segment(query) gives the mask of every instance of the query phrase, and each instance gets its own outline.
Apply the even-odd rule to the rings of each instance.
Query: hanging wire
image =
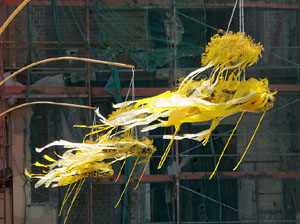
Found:
[[[134,71],[135,71],[133,67],[132,71],[132,75],[130,83],[128,89],[126,96],[124,101],[127,101],[130,93],[130,90],[132,90],[132,99],[133,101],[135,97],[134,90]]]
[[[132,76],[130,84],[131,85],[132,95],[132,101],[136,100],[135,99],[135,87],[134,83],[135,75],[135,70],[136,69],[132,68]],[[134,136],[137,137],[137,129],[138,128],[134,127]],[[129,91],[130,87],[129,87],[127,95],[128,96]]]
[[[245,32],[244,21],[244,0],[240,0],[242,1],[241,8],[242,6],[242,32]]]
[[[242,30],[240,30],[244,33],[245,32],[244,19],[244,0],[241,0],[241,20],[242,26],[241,24]],[[247,69],[244,69],[243,72],[243,80],[247,79],[246,78],[246,74],[245,70]]]
[[[201,21],[189,16],[178,11],[176,11],[177,14],[182,16],[190,20],[203,25],[204,26],[205,26],[213,30],[218,31],[219,31],[219,29],[215,27],[209,25]]]
[[[135,100],[135,92],[134,79],[134,68],[132,68],[132,80],[131,78],[132,82],[132,100]]]
[[[240,39],[239,37],[240,47],[242,44],[242,12],[241,14],[242,8],[242,2],[243,1],[239,0],[239,25]],[[239,65],[238,70],[239,74],[240,72],[241,67]],[[240,77],[242,76],[239,76],[238,79],[240,82]],[[239,58],[239,64],[240,62],[240,56]]]
[[[233,17],[237,4],[239,0],[236,0],[232,13],[230,18],[226,32],[226,34],[227,34],[230,28],[230,27]]]
[[[242,0],[239,0],[239,31],[241,34],[242,30]]]
[[[271,50],[266,50],[264,51],[282,60],[290,63],[297,66],[297,68],[300,68],[300,64],[298,64],[298,63],[283,57],[277,54],[271,52]]]
[[[180,188],[184,189],[191,192],[204,198],[221,205],[234,211],[235,211],[240,214],[246,217],[253,219],[257,222],[260,223],[260,220],[257,218],[250,215],[246,214],[239,210],[233,207],[221,202],[214,199],[199,192],[193,190],[182,185],[180,185]]]
[[[239,24],[240,40],[240,45],[242,45],[242,34],[243,36],[245,31],[244,26],[244,7],[243,0],[239,0]],[[245,68],[243,71],[243,78],[245,81]],[[238,70],[240,74],[240,68],[241,70],[240,65],[238,69]],[[239,75],[238,80],[241,80],[241,76],[240,77]],[[228,31],[227,29],[227,31],[226,34]],[[240,62],[240,57],[239,60]]]
[[[290,63],[294,65],[298,68],[300,68],[300,64],[298,64],[298,63],[291,60],[285,58],[277,54],[273,53],[269,50],[266,49],[268,48],[275,48],[273,47],[268,47],[266,48],[265,47],[265,52],[266,52],[276,57],[277,57],[282,60]],[[204,23],[198,20],[188,16],[182,13],[178,12],[176,13],[184,17],[200,24],[203,24],[204,26]],[[216,31],[219,31],[219,29],[215,27],[208,25],[206,25],[207,27],[212,29]],[[230,24],[227,24],[229,25],[227,29],[227,30],[226,34],[229,30],[230,26]],[[295,47],[291,47],[291,48],[295,49],[293,48],[298,48],[298,46],[293,46]],[[243,13],[242,19],[243,17],[244,19],[244,12]],[[290,48],[288,47],[281,47],[284,48]],[[241,10],[243,11],[245,11],[243,10]],[[231,19],[232,21],[232,18]],[[243,19],[242,20],[243,22]],[[231,24],[231,21],[230,22]]]

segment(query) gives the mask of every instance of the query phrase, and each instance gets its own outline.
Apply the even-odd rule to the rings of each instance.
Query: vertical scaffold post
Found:
[[[5,142],[6,144],[5,120],[5,116],[1,116],[1,142],[2,162],[2,178],[0,182],[1,184],[2,182],[3,198],[3,217],[0,217],[2,220],[3,218],[3,223],[6,224],[6,177],[5,173],[6,163],[6,149]],[[2,81],[4,79],[3,58],[3,37],[1,34],[0,39],[1,42],[0,47],[0,77]],[[3,93],[4,89],[4,86],[0,86],[1,90],[0,89],[1,95],[1,111],[5,111],[5,97]],[[2,27],[3,21],[3,0],[0,0],[0,24]]]
[[[87,58],[90,58],[90,21],[89,4],[89,0],[86,0],[86,36],[87,44],[86,42],[87,48]],[[93,184],[91,180],[90,184],[88,202],[88,220],[89,224],[93,224]],[[86,63],[86,67],[88,79],[87,81],[88,95],[88,105],[91,106],[91,74],[90,63]],[[89,121],[91,121],[92,117],[91,112],[89,114]]]
[[[177,33],[176,10],[176,0],[173,0],[172,16],[173,20],[172,23],[173,25],[172,36],[174,52],[173,72],[173,82],[174,87],[176,87],[177,79],[177,74],[176,76],[177,70],[177,39],[176,41],[177,35],[176,31]],[[180,224],[180,177],[179,157],[179,148],[178,141],[175,141],[175,145],[176,165],[176,211],[176,215],[177,223]]]

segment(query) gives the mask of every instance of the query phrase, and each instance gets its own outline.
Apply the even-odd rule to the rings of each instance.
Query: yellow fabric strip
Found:
[[[38,162],[35,162],[33,165],[40,167],[49,167],[49,165],[45,165]]]
[[[52,162],[56,162],[57,161],[47,155],[42,156],[48,161]]]

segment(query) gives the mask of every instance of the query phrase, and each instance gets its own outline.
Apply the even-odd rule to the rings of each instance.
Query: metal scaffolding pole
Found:
[[[87,58],[90,58],[90,21],[89,4],[89,0],[86,0],[86,36],[87,44],[86,48],[87,54]],[[88,195],[88,220],[89,224],[93,224],[94,223],[93,218],[93,182],[91,181],[89,190]],[[90,63],[86,63],[87,78],[88,100],[88,105],[91,106],[91,97],[92,93],[91,88],[91,68]],[[90,111],[89,116],[89,121],[91,121],[92,116]]]
[[[299,9],[300,3],[293,3],[271,2],[266,2],[262,0],[255,1],[247,1],[243,4],[245,8],[264,8],[285,9]],[[136,1],[117,0],[113,1],[109,0],[102,0],[102,5],[105,7],[124,7],[122,6],[131,7],[144,7],[144,1],[134,2]],[[204,3],[205,8],[232,8],[235,2],[234,0],[225,2],[216,0],[212,0]],[[86,0],[73,0],[67,2],[63,0],[57,0],[57,6],[75,6],[82,7],[86,6]],[[169,7],[173,5],[173,0],[169,0],[161,1],[160,0],[159,5],[156,0],[149,0],[148,3],[155,5],[152,7]],[[183,2],[180,6],[187,7],[202,7],[203,5],[202,1],[191,1],[187,3]],[[51,1],[45,0],[32,0],[32,5],[47,6],[51,6]],[[3,4],[10,5],[17,5],[21,4],[23,0],[3,0]],[[95,3],[91,3],[92,7]]]
[[[3,217],[0,217],[0,219],[3,219],[3,223],[6,224],[6,176],[5,172],[6,168],[6,140],[5,121],[5,116],[1,116],[1,142],[2,162],[2,180],[1,180],[3,195]],[[4,71],[3,66],[4,68],[3,53],[3,46],[1,43],[0,48],[0,77],[2,81],[4,78]],[[3,4],[2,0],[0,2],[0,23],[2,26],[3,22]],[[4,94],[1,94],[1,112],[5,111],[5,98]],[[0,38],[1,42],[3,40],[3,36],[1,34]],[[0,92],[3,93],[3,87],[1,87],[1,91]]]

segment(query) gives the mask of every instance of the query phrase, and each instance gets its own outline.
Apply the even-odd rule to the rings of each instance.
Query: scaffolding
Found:
[[[300,180],[299,161],[300,156],[299,133],[300,69],[300,4],[297,0],[284,3],[280,1],[269,2],[260,0],[244,1],[246,32],[262,43],[266,49],[260,63],[246,70],[247,77],[269,78],[271,90],[278,90],[275,107],[266,114],[265,120],[246,159],[237,172],[232,171],[233,165],[241,155],[258,121],[258,115],[248,115],[235,133],[230,148],[214,179],[208,180],[224,145],[237,119],[234,115],[216,129],[205,149],[199,142],[177,141],[162,170],[155,169],[167,143],[161,136],[172,131],[168,129],[148,132],[147,136],[153,139],[158,150],[151,160],[150,167],[142,179],[140,188],[136,192],[130,187],[118,208],[113,208],[122,190],[132,164],[127,163],[125,171],[115,183],[116,176],[106,179],[91,179],[85,184],[69,217],[69,223],[260,223],[300,223]],[[200,57],[209,38],[220,29],[226,30],[229,18],[237,1],[194,1],[190,0],[150,1],[101,1],[93,0],[47,1],[37,0],[31,2],[19,15],[0,39],[0,71],[2,80],[5,72],[14,71],[32,62],[55,56],[79,56],[104,60],[109,60],[136,65],[135,76],[135,97],[153,96],[174,88],[177,79],[200,66]],[[25,198],[22,206],[13,203],[14,224],[20,222],[14,210],[24,211],[24,223],[38,223],[47,217],[50,223],[63,223],[63,217],[57,217],[66,189],[34,189],[32,184],[23,176],[23,164],[27,169],[40,155],[34,152],[34,148],[42,146],[54,140],[62,138],[61,134],[72,140],[81,141],[84,133],[72,129],[71,125],[92,123],[93,115],[85,112],[38,105],[29,109],[1,118],[2,188],[4,193],[11,179],[7,178],[6,167],[13,166],[13,195],[18,195],[21,190]],[[62,102],[72,102],[99,107],[105,116],[111,112],[111,104],[126,98],[131,77],[131,69],[120,69],[87,63],[67,61],[38,66],[23,72],[11,85],[1,86],[1,113],[12,105],[44,99]],[[22,0],[2,0],[0,7],[0,24]],[[7,217],[7,194],[3,193],[3,224],[11,223]],[[183,126],[187,130],[196,132],[210,124],[194,124]],[[19,138],[18,133],[23,133],[23,146],[14,146],[13,141]],[[238,32],[238,20],[233,17],[231,28]],[[137,170],[130,182],[137,183],[140,174]],[[24,124],[23,129],[16,128],[21,119]],[[24,153],[24,158],[18,158],[18,153]]]

